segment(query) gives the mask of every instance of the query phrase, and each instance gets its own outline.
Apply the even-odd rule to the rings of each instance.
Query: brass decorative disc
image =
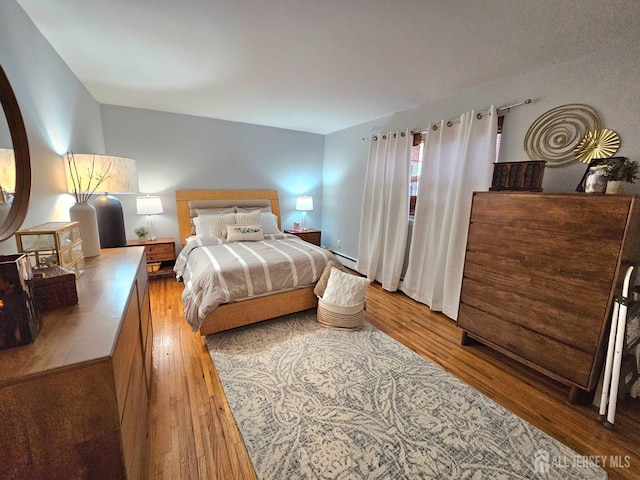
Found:
[[[554,167],[575,160],[574,149],[579,142],[583,139],[587,132],[599,130],[602,128],[600,116],[592,107],[582,104],[569,104],[554,108],[545,113],[533,122],[526,134],[524,141],[524,149],[531,160],[547,160],[546,166]]]
[[[588,164],[593,158],[610,158],[618,151],[621,142],[619,136],[616,132],[609,129],[601,129],[588,132],[577,145],[574,150],[574,155],[580,162]]]

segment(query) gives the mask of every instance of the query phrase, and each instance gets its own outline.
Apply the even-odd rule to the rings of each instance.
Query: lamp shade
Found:
[[[313,200],[312,196],[305,195],[303,196],[298,196],[296,200],[296,210],[301,211],[309,211],[313,210]]]
[[[154,215],[163,213],[163,208],[160,196],[148,196],[138,197],[137,200],[137,213],[141,215]]]
[[[95,154],[73,154],[74,166],[65,161],[65,168],[69,193],[84,192],[92,192],[99,178],[106,176],[99,186],[96,192],[121,193],[133,193],[138,192],[138,181],[135,160],[123,157]]]
[[[0,187],[4,192],[13,193],[15,192],[16,178],[16,170],[15,157],[13,149],[0,148]],[[2,198],[0,201],[4,201]]]
[[[76,203],[86,203],[94,192],[106,193],[95,200],[94,206],[96,213],[101,248],[109,248],[126,246],[126,238],[123,209],[120,201],[109,193],[132,193],[138,191],[138,182],[135,161],[129,158],[97,154],[74,154],[70,152],[65,163],[68,191],[76,196]]]

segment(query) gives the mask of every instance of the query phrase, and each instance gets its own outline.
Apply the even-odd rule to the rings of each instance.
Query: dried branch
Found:
[[[86,203],[95,192],[100,185],[108,178],[108,173],[111,166],[111,161],[104,173],[95,173],[95,155],[93,156],[90,169],[88,169],[88,181],[85,190],[82,189],[82,178],[78,170],[76,161],[72,151],[67,153],[67,160],[75,198],[77,203]],[[92,187],[94,180],[97,183]]]

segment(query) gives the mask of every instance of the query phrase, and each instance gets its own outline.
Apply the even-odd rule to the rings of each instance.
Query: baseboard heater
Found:
[[[353,258],[347,256],[341,253],[335,251],[331,252],[337,257],[343,265],[354,270],[356,265],[357,260]]]

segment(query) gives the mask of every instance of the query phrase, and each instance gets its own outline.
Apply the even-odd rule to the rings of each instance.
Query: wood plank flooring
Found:
[[[611,479],[640,479],[640,400],[627,399],[618,404],[615,431],[609,431],[597,422],[597,409],[589,404],[572,405],[567,402],[568,388],[557,383],[481,345],[464,347],[460,345],[460,331],[452,321],[401,294],[385,292],[377,285],[371,285],[367,294],[367,321],[475,388],[495,401],[583,455],[590,456],[607,470]],[[169,278],[150,281],[150,288],[154,334],[152,385],[150,401],[150,479],[225,479],[256,479],[255,473],[235,423],[209,355],[199,334],[192,334],[182,315],[181,291],[183,285]]]

